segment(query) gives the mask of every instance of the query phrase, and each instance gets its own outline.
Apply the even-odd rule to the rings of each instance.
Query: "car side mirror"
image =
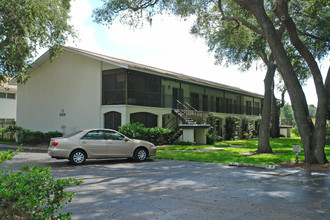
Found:
[[[123,139],[125,140],[125,142],[129,141],[131,139],[128,138]]]

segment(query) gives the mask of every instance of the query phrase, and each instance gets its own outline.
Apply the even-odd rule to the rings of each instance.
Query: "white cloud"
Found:
[[[71,19],[69,23],[74,26],[74,28],[78,37],[77,39],[69,39],[66,45],[95,52],[105,53],[105,51],[101,49],[101,46],[97,42],[95,36],[96,31],[95,30],[94,24],[90,23],[91,19],[92,12],[92,8],[87,0],[75,0],[71,2],[71,14],[70,12]]]
[[[164,15],[153,18],[152,26],[146,24],[143,28],[134,30],[116,21],[110,28],[101,26],[92,22],[92,7],[87,0],[72,1],[71,23],[78,32],[80,40],[74,44],[71,42],[67,44],[76,47],[144,64],[176,72],[201,78],[212,81],[237,87],[256,93],[263,94],[264,88],[263,81],[266,69],[261,70],[254,68],[247,72],[243,72],[239,71],[237,66],[231,66],[227,68],[214,65],[214,59],[213,55],[208,53],[208,49],[203,40],[194,38],[189,32],[191,26],[193,22],[192,20],[183,21],[173,16]],[[304,89],[309,104],[317,104],[317,99],[312,81]]]
[[[193,24],[193,20],[184,21],[172,16],[164,15],[153,18],[152,26],[147,25],[143,28],[134,30],[117,22],[112,25],[110,29],[105,29],[109,41],[116,45],[120,45],[121,49],[126,52],[122,53],[120,58],[127,59],[133,61],[180,73],[197,77],[224,84],[235,86],[247,90],[262,94],[264,89],[263,84],[264,71],[257,71],[253,70],[249,72],[243,73],[239,71],[237,66],[233,66],[226,68],[222,66],[214,65],[214,59],[213,55],[209,53],[203,39],[193,37],[189,32],[190,28]]]

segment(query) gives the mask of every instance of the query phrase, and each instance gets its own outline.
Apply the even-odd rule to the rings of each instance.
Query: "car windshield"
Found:
[[[64,135],[65,138],[69,138],[74,136],[79,133],[83,131],[77,131],[72,133],[71,133],[67,135]]]

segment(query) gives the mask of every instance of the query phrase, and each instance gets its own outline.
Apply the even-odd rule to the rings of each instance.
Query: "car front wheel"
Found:
[[[86,160],[86,153],[84,151],[80,150],[74,150],[76,151],[72,152],[69,159],[72,164],[76,165],[83,164]]]
[[[137,161],[145,161],[147,159],[148,155],[148,153],[146,149],[144,148],[139,148],[135,150],[134,155],[134,159]]]

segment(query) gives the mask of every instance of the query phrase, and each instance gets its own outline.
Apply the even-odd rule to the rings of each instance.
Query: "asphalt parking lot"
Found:
[[[71,166],[67,160],[54,160],[44,153],[19,153],[14,159],[0,166],[10,166],[14,169],[20,167],[23,163],[32,165],[37,163],[41,166],[51,166],[53,175],[57,178],[73,177],[84,180],[84,184],[68,189],[78,194],[66,207],[63,212],[71,211],[73,219],[330,219],[330,171],[315,171],[288,169],[264,170],[265,169],[231,167],[226,164],[220,164],[180,161],[162,160],[150,160],[140,163],[123,160],[89,160],[84,166]]]

